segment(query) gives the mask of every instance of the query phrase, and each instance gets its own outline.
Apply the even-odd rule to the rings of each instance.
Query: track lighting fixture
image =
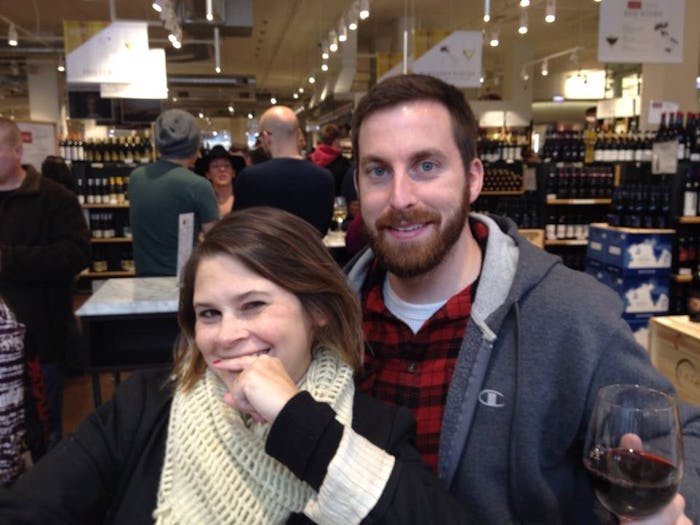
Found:
[[[18,35],[16,27],[14,23],[10,23],[8,31],[8,45],[13,47],[18,45]]]
[[[553,23],[556,19],[556,0],[546,0],[545,11],[545,22],[549,23]]]
[[[528,31],[528,15],[526,10],[522,10],[520,17],[519,27],[518,30],[519,34],[526,34]]]

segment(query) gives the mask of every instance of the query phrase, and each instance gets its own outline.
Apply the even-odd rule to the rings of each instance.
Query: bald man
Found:
[[[245,168],[234,180],[235,196],[234,211],[253,206],[271,206],[283,209],[304,219],[316,227],[320,235],[325,236],[330,226],[333,212],[334,180],[330,171],[302,158],[298,150],[298,138],[301,132],[296,115],[291,108],[284,106],[272,106],[260,118],[260,137],[262,146],[270,156],[270,160]]]

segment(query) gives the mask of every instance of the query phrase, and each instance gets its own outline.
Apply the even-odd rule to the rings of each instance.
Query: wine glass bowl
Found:
[[[348,210],[346,201],[345,197],[341,196],[337,196],[334,198],[333,215],[333,219],[337,224],[337,229],[338,231],[342,230],[342,225],[347,217]]]
[[[608,385],[599,391],[586,439],[583,462],[590,475],[593,488],[600,502],[606,509],[620,517],[635,519],[653,514],[660,510],[672,500],[676,493],[682,477],[683,463],[683,448],[676,399],[666,393],[637,385]]]

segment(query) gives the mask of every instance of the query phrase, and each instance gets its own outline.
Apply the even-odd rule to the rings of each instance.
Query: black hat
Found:
[[[211,162],[216,159],[224,158],[228,160],[232,166],[233,169],[236,174],[240,172],[245,166],[245,162],[243,158],[239,156],[229,154],[227,150],[221,145],[216,145],[208,153],[205,158],[204,168],[205,172],[208,171]]]

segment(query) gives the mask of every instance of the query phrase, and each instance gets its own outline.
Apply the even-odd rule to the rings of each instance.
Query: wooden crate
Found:
[[[533,244],[538,247],[544,248],[544,229],[520,229],[519,232],[525,237]]]
[[[662,374],[670,380],[677,389],[679,398],[687,402],[700,406],[700,323],[689,322],[687,315],[675,316],[654,317],[649,320],[649,350],[652,362]]]

